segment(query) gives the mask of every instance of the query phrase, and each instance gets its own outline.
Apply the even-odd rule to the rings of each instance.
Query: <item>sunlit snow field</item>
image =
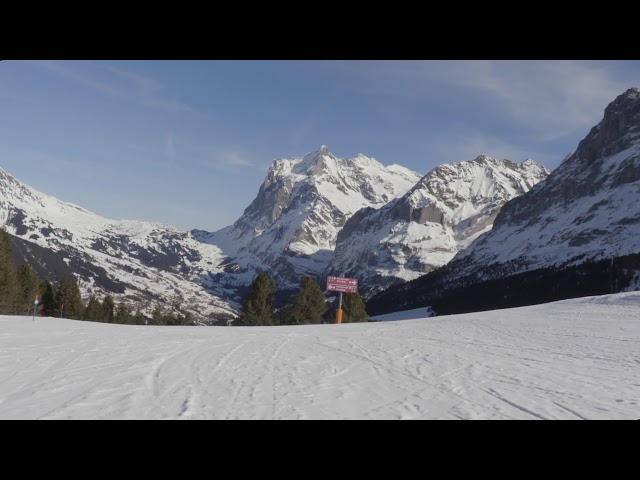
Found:
[[[640,293],[626,294],[578,299],[531,307],[461,315],[358,324],[270,327],[166,327],[115,325],[46,318],[0,317],[0,419],[564,419],[640,419]],[[412,318],[424,310],[415,314],[400,312],[397,318]]]

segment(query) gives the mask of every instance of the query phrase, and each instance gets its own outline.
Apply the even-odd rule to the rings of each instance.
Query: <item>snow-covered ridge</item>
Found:
[[[506,205],[496,220],[493,230],[456,257],[456,276],[473,274],[481,268],[492,266],[493,275],[500,275],[501,265],[509,264],[509,272],[514,273],[528,271],[544,267],[577,264],[590,260],[613,258],[640,252],[640,124],[640,90],[633,88],[622,94],[607,107],[603,118],[580,143],[575,152],[567,156],[560,166],[542,183],[528,193]]]
[[[379,209],[366,209],[359,212],[348,221],[338,237],[338,244],[329,268],[329,274],[344,272],[359,276],[362,285],[371,292],[401,281],[414,279],[450,261],[458,251],[466,247],[479,236],[490,229],[501,207],[510,200],[526,192],[549,175],[549,171],[543,166],[529,159],[519,164],[506,160],[495,160],[482,155],[473,160],[441,165],[424,176],[408,193]]]
[[[57,253],[68,264],[73,263],[84,295],[113,293],[117,301],[127,300],[141,307],[149,313],[156,304],[191,312],[196,318],[203,319],[213,314],[231,313],[232,309],[228,303],[205,291],[201,284],[200,278],[214,269],[221,257],[218,247],[199,243],[188,233],[160,223],[127,220],[117,221],[107,219],[75,205],[67,203],[32,189],[0,168],[0,225],[9,233],[24,240]]]
[[[143,237],[155,230],[164,230],[178,233],[179,230],[169,225],[156,222],[149,222],[137,220],[109,220],[72,203],[66,202],[40,192],[23,183],[0,167],[0,191],[2,195],[0,199],[0,221],[6,222],[12,209],[25,208],[33,212],[38,212],[41,217],[53,220],[63,219],[65,223],[74,226],[74,232],[80,236],[87,235],[92,235],[99,230],[108,228],[123,234]]]

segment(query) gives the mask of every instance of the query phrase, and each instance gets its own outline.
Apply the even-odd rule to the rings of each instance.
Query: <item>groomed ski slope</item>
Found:
[[[639,419],[640,415],[640,298],[639,292],[579,299],[523,308],[435,318],[378,323],[256,328],[123,326],[46,318],[0,317],[0,419],[562,419]]]

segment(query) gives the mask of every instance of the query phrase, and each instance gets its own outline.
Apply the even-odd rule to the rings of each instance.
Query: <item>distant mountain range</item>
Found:
[[[249,285],[258,272],[266,271],[274,278],[280,290],[296,289],[303,274],[318,280],[322,279],[332,258],[338,234],[348,219],[363,208],[377,209],[402,196],[420,180],[420,174],[398,165],[386,167],[377,161],[361,154],[351,159],[340,159],[331,154],[325,145],[321,148],[302,157],[275,160],[271,166],[257,196],[238,221],[231,226],[214,233],[200,231],[192,232],[198,240],[219,247],[226,257],[222,272],[211,275],[206,281],[207,286],[223,296],[229,295],[237,301],[241,300],[242,287]]]
[[[574,288],[559,288],[558,271],[577,276],[592,269],[609,274],[608,290],[629,288],[637,281],[635,259],[640,253],[640,104],[638,89],[630,89],[608,106],[603,119],[553,173],[532,160],[517,163],[480,156],[472,160],[437,167],[424,176],[398,165],[386,166],[362,154],[350,159],[337,158],[324,146],[303,157],[274,160],[255,199],[234,224],[214,233],[200,230],[184,232],[163,224],[136,221],[112,221],[34,190],[0,169],[0,223],[11,235],[17,260],[30,263],[41,277],[56,280],[67,274],[75,274],[85,295],[111,293],[118,299],[144,305],[149,313],[158,303],[181,313],[190,312],[202,323],[236,314],[248,285],[260,271],[273,276],[282,295],[296,288],[302,275],[311,276],[323,286],[327,274],[358,276],[364,297],[374,295],[368,304],[371,313],[433,305],[442,312],[483,308],[486,304],[509,305],[602,290],[601,284],[591,278],[574,282]],[[543,293],[550,282],[554,282],[554,295]],[[519,292],[528,285],[528,293]]]
[[[448,263],[458,251],[468,246],[480,235],[490,230],[497,214],[506,202],[526,192],[549,175],[549,170],[530,159],[519,164],[506,160],[494,160],[482,155],[473,160],[441,165],[422,178],[408,193],[379,209],[366,208],[359,211],[349,219],[339,234],[336,249],[329,266],[329,274],[345,273],[358,277],[365,293],[369,293],[382,290],[390,285],[412,280]]]

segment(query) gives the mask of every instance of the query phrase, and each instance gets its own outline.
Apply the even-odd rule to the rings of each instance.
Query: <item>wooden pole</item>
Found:
[[[342,322],[342,318],[343,314],[342,307],[343,294],[344,293],[340,292],[339,299],[339,304],[338,308],[336,312],[336,324],[341,324]]]

